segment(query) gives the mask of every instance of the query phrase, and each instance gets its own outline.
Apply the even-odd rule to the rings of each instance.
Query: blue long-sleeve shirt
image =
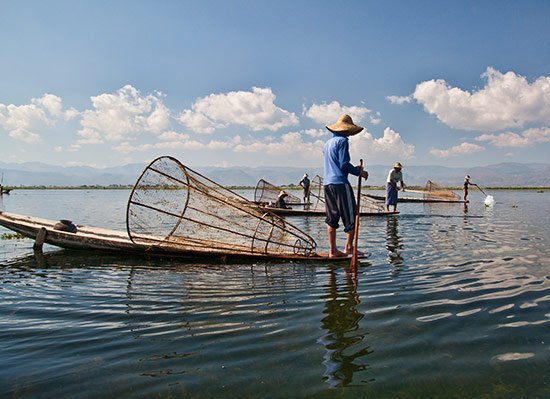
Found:
[[[361,170],[350,163],[349,144],[348,138],[337,133],[333,133],[333,137],[326,142],[323,149],[324,161],[324,185],[333,184],[349,184],[348,178],[348,174],[359,176]]]

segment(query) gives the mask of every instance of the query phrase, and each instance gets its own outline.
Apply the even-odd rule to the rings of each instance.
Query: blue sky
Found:
[[[0,68],[0,159],[6,162],[37,161],[61,165],[113,166],[133,162],[147,162],[160,155],[173,155],[189,166],[322,166],[322,144],[331,136],[324,127],[346,112],[366,130],[351,139],[352,159],[364,158],[367,164],[441,165],[466,167],[505,162],[548,162],[550,142],[550,2],[544,1],[137,1],[22,1],[3,1],[0,22],[2,44]]]

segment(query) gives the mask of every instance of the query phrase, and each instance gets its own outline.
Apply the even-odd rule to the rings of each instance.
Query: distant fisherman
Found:
[[[394,213],[397,209],[398,195],[398,188],[397,183],[401,182],[401,188],[404,189],[405,185],[403,181],[402,166],[400,162],[396,162],[390,171],[387,178],[386,207],[387,211],[390,212],[390,205],[393,205],[393,209]]]
[[[348,173],[357,176],[361,175],[364,179],[368,179],[368,173],[350,163],[349,144],[349,137],[361,132],[364,128],[354,124],[350,115],[342,115],[335,124],[326,126],[327,129],[333,133],[333,137],[326,142],[323,149],[324,161],[324,189],[326,213],[326,220],[330,251],[329,257],[344,257],[353,252],[353,235],[355,226],[356,204],[354,193],[348,179]],[[347,236],[345,248],[345,253],[338,250],[336,243],[336,232],[339,226],[340,218]]]
[[[303,189],[303,197],[304,203],[308,204],[310,199],[310,181],[308,177],[308,176],[307,172],[303,177],[299,184]]]
[[[473,183],[470,182],[470,176],[468,175],[466,175],[464,179],[463,190],[463,200],[466,202],[470,202],[467,200],[469,185],[477,186],[477,184]]]
[[[284,191],[280,191],[277,200],[275,204],[275,207],[283,209],[292,209],[286,204],[285,199],[288,195],[285,191]]]

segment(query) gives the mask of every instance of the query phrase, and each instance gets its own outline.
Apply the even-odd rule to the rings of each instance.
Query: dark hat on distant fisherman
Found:
[[[278,195],[278,197],[285,197],[289,195],[284,191],[280,191]]]
[[[400,162],[396,162],[393,167],[394,168],[402,169],[402,164]]]
[[[331,125],[327,125],[326,128],[330,131],[334,133],[340,133],[348,135],[354,135],[362,131],[364,128],[353,123],[352,119],[349,115],[345,114],[340,117],[337,122]]]
[[[465,177],[466,180],[469,180],[470,178],[469,174],[468,176],[467,174]]]

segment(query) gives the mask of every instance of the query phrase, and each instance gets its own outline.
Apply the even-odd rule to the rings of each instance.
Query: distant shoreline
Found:
[[[107,186],[91,185],[83,185],[81,186],[24,186],[16,187],[18,186],[3,187],[6,189],[10,189],[11,191],[26,190],[129,190],[133,188],[133,185],[111,185]],[[550,190],[550,187],[543,186],[539,187],[483,187],[484,190],[540,190],[545,191]],[[226,186],[227,189],[234,190],[254,190],[256,186]],[[281,189],[292,191],[301,191],[301,187],[291,186],[280,186]],[[363,189],[372,190],[385,190],[385,187],[381,186],[363,186]],[[458,191],[462,191],[462,186],[458,187],[440,187],[443,189]],[[414,187],[416,189],[423,189],[423,187]],[[410,187],[411,191],[414,188]],[[469,189],[474,191],[474,188]]]

